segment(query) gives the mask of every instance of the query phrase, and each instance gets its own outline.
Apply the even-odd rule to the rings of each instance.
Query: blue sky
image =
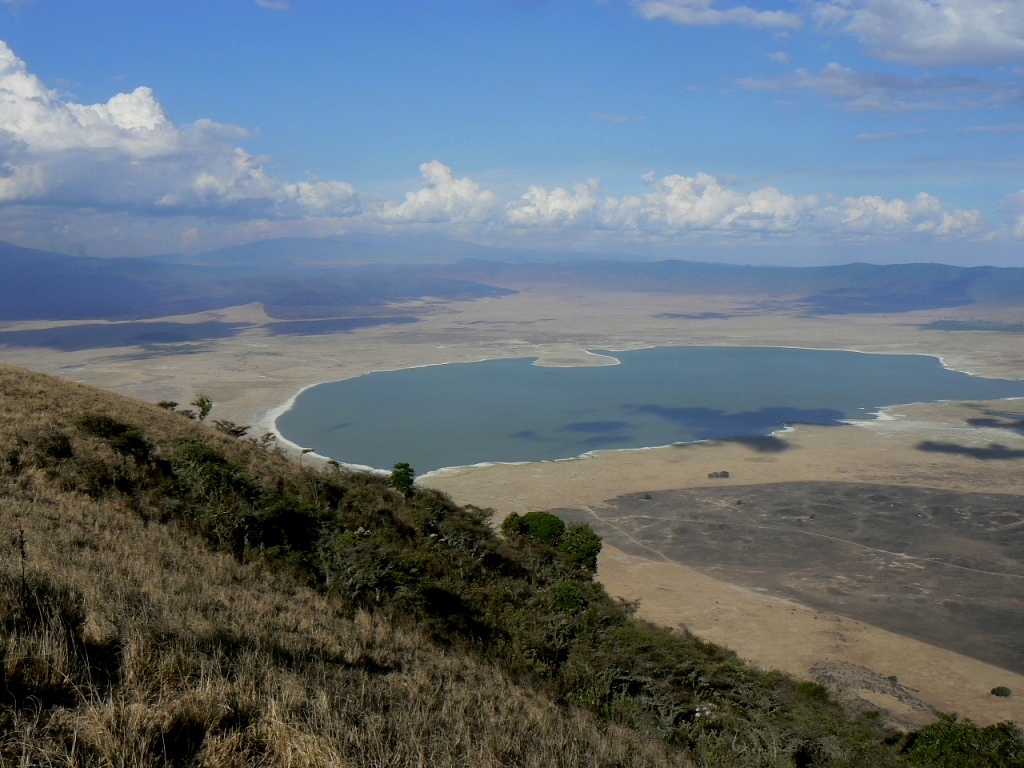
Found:
[[[1020,0],[381,0],[370,3],[280,1],[0,0],[0,239],[73,253],[125,255],[197,251],[269,237],[367,232],[444,235],[496,245],[564,248],[757,263],[832,263],[849,260],[1024,264],[1024,7]]]

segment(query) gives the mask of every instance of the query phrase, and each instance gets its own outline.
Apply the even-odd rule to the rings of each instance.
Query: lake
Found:
[[[622,361],[620,365],[558,368],[533,365],[533,357],[440,365],[377,373],[312,387],[298,396],[292,408],[277,418],[277,429],[290,441],[346,463],[391,468],[397,461],[409,462],[419,474],[443,467],[489,462],[521,462],[573,457],[591,450],[635,448],[719,438],[765,436],[787,424],[806,423],[841,426],[845,420],[870,418],[881,407],[902,403],[1024,397],[1024,381],[986,379],[948,370],[934,357],[766,347],[681,346],[608,353]]]

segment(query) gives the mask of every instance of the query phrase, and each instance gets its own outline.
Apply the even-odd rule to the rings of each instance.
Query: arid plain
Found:
[[[607,539],[598,574],[613,594],[639,602],[639,615],[724,644],[757,663],[823,681],[904,723],[924,723],[938,711],[957,711],[985,723],[1009,718],[1024,723],[1024,675],[991,662],[991,649],[970,654],[970,634],[979,630],[969,611],[964,614],[969,630],[943,641],[942,630],[918,633],[876,611],[869,622],[845,595],[874,595],[926,609],[970,602],[972,593],[954,594],[958,581],[940,578],[925,582],[922,573],[954,568],[981,571],[979,559],[998,553],[987,577],[1006,582],[990,611],[1017,622],[1024,568],[1020,550],[999,548],[1001,525],[1011,534],[1024,525],[1024,400],[996,404],[946,403],[897,406],[878,419],[840,427],[798,426],[778,434],[769,451],[755,442],[721,441],[654,449],[597,452],[569,461],[449,468],[420,479],[461,501],[494,508],[498,518],[512,511],[556,509],[591,517]],[[191,342],[64,351],[35,347],[0,347],[6,361],[147,400],[187,402],[202,391],[216,402],[211,417],[253,426],[254,435],[272,428],[275,417],[301,388],[379,370],[505,357],[536,357],[541,365],[589,365],[609,362],[585,352],[683,344],[781,346],[937,355],[951,368],[985,376],[1024,378],[1024,344],[1018,332],[934,330],[922,327],[938,319],[1024,323],[1024,308],[970,306],[893,314],[806,316],[781,304],[774,308],[740,297],[594,291],[551,286],[509,285],[517,294],[472,301],[427,300],[388,308],[396,315],[416,314],[417,323],[375,325],[340,333],[274,334],[263,327],[271,321],[258,303],[158,321],[237,324],[233,335]],[[872,583],[870,589],[797,592],[783,588],[806,566],[800,548],[814,549],[814,532],[799,509],[796,483],[836,484],[833,489],[870,486],[941,490],[965,494],[1005,494],[1017,523],[1001,518],[985,529],[990,549],[947,553],[940,548],[885,547],[828,530],[829,545],[846,554],[876,550],[870,574],[864,557],[836,557],[829,580]],[[612,519],[649,500],[672,506],[670,493],[690,493],[689,524],[737,526],[735,502],[757,497],[763,515],[772,487],[793,503],[761,526],[787,526],[789,562],[780,557],[761,578],[732,547],[694,561]],[[59,328],[52,322],[11,322],[0,331]],[[928,534],[932,543],[944,540],[941,516],[935,516]],[[1014,695],[1005,699],[989,694],[996,685],[1012,688]],[[708,479],[708,472],[729,470],[728,479]],[[860,524],[870,530],[872,517],[866,509]],[[889,581],[880,574],[887,568],[901,577]],[[975,538],[949,539],[971,548]]]

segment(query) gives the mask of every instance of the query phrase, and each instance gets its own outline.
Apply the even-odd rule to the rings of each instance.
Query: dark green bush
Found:
[[[76,425],[85,433],[96,437],[109,440],[133,429],[131,425],[103,414],[86,411],[78,415],[75,420]]]
[[[152,447],[146,440],[142,432],[138,427],[118,420],[103,414],[84,412],[77,417],[75,421],[80,430],[90,435],[107,441],[111,448],[124,457],[129,457],[140,463],[148,462],[151,455]]]
[[[597,571],[597,558],[602,548],[602,540],[588,524],[569,523],[566,527],[564,532],[556,544],[558,550],[565,553],[591,571]]]
[[[561,612],[571,614],[576,613],[586,606],[586,602],[578,586],[572,582],[559,582],[552,586],[550,593],[551,604],[554,609]]]
[[[1008,697],[1012,695],[1011,689],[1005,686],[997,686],[991,690],[991,694],[1000,697]]]
[[[565,530],[565,523],[558,517],[548,512],[542,511],[530,511],[510,524],[516,532],[550,546],[555,546]]]
[[[73,446],[69,437],[62,432],[53,432],[42,436],[37,442],[36,447],[39,452],[48,459],[61,460],[72,458],[74,454]]]
[[[411,495],[414,488],[415,473],[412,467],[406,462],[400,462],[395,464],[392,472],[389,477],[389,482],[392,487],[407,497]]]
[[[522,516],[515,512],[511,512],[502,520],[501,527],[502,532],[508,537],[516,535],[522,535],[524,532],[524,527],[522,524]]]
[[[943,714],[939,721],[908,735],[903,753],[909,765],[941,768],[1021,768],[1024,764],[1024,741],[1020,727],[1010,722],[1003,722],[982,728],[969,719],[960,719],[955,715]]]

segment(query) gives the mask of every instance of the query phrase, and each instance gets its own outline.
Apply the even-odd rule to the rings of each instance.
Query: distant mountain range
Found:
[[[456,241],[361,234],[320,239],[300,238],[269,240],[211,251],[190,257],[174,255],[110,259],[66,255],[0,242],[0,320],[61,319],[141,319],[262,302],[270,315],[283,319],[339,317],[381,312],[383,305],[430,296],[449,300],[503,296],[527,284],[567,284],[593,290],[748,296],[755,301],[775,301],[807,314],[886,313],[977,304],[1024,305],[1024,269],[916,264],[890,265],[854,264],[824,267],[761,267],[673,260],[645,261],[629,255],[599,257],[571,252],[495,248]]]
[[[388,263],[356,265],[325,263],[310,265],[299,252],[272,260],[266,245],[262,260],[247,261],[239,255],[190,259],[182,257],[116,258],[79,257],[23,248],[0,241],[0,320],[64,319],[139,319],[202,311],[262,301],[268,313],[281,319],[331,317],[377,310],[385,304],[428,296],[449,299],[467,299],[510,294],[509,290],[480,284],[430,268]],[[314,247],[322,241],[310,240]]]

